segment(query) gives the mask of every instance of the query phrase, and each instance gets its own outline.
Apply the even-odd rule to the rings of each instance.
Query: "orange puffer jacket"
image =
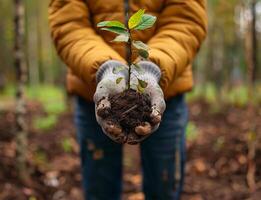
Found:
[[[96,86],[96,82],[95,78],[97,70],[101,64],[111,59],[120,61],[126,63],[127,52],[125,45],[109,42],[116,36],[105,31],[101,31],[96,28],[96,23],[107,20],[117,20],[122,22],[126,22],[126,12],[129,16],[140,9],[145,9],[147,13],[157,16],[157,21],[155,26],[142,32],[135,32],[133,38],[147,43],[150,48],[150,54],[149,59],[160,67],[162,74],[160,84],[162,88],[166,99],[174,96],[179,93],[183,93],[191,89],[193,85],[193,81],[191,64],[206,34],[207,19],[206,12],[206,0],[51,0],[49,8],[49,20],[52,37],[58,53],[68,67],[67,86],[69,92],[80,95],[91,101],[95,92]]]

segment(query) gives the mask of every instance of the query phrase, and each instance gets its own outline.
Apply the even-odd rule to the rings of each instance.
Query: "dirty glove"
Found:
[[[144,94],[148,94],[151,100],[152,109],[151,118],[151,123],[146,122],[144,125],[137,126],[135,129],[136,134],[142,136],[148,136],[158,128],[161,121],[162,116],[166,106],[164,99],[164,95],[162,90],[158,83],[160,79],[161,75],[161,71],[157,65],[149,61],[141,61],[137,64],[141,69],[140,68],[141,73],[136,70],[132,70],[135,75],[131,77],[131,83],[132,87],[138,84],[138,79],[140,79],[146,82],[147,86],[144,90]],[[141,141],[136,141],[139,142]]]
[[[120,93],[126,89],[127,80],[128,68],[127,66],[118,61],[113,60],[109,60],[100,66],[96,74],[97,87],[94,95],[95,109],[96,119],[99,124],[102,128],[104,133],[108,136],[113,140],[120,143],[124,140],[125,135],[122,129],[118,123],[103,119],[110,115],[109,111],[111,105],[109,101],[109,95],[117,94]],[[118,85],[116,82],[116,80],[121,77],[123,78]],[[116,74],[115,71],[119,71]]]

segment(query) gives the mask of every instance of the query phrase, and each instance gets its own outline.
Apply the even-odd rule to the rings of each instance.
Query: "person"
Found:
[[[114,84],[119,74],[113,74],[112,70],[118,66],[126,66],[129,53],[124,45],[116,43],[110,43],[114,35],[96,28],[97,23],[107,20],[116,20],[126,23],[128,17],[140,9],[145,9],[147,13],[158,17],[155,26],[143,32],[135,32],[132,37],[147,44],[150,48],[148,61],[139,61],[139,65],[145,70],[144,76],[149,85],[145,92],[150,95],[153,112],[151,117],[156,123],[134,128],[136,132],[144,135],[151,134],[143,141],[130,137],[130,143],[140,142],[143,180],[143,190],[146,200],[167,200],[180,199],[184,180],[185,154],[185,130],[188,118],[187,106],[184,100],[184,93],[192,89],[193,84],[192,69],[192,62],[206,35],[207,24],[206,7],[206,0],[111,0],[51,0],[49,7],[49,21],[52,38],[59,55],[68,67],[67,82],[67,88],[69,92],[75,94],[76,100],[75,121],[80,148],[83,179],[83,186],[86,199],[91,200],[117,200],[121,198],[122,182],[122,145],[113,141],[122,141],[123,130],[117,123],[110,123],[96,116],[98,110],[109,107],[108,95],[122,91],[126,82],[125,72],[119,73],[125,79],[119,84]]]

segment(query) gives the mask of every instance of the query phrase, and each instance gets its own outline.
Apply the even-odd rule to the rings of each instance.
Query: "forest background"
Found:
[[[190,108],[190,121],[187,128],[187,140],[188,160],[186,170],[186,179],[184,191],[184,199],[198,200],[205,199],[211,200],[220,199],[229,200],[240,199],[258,199],[261,194],[261,160],[260,156],[261,110],[261,0],[208,0],[208,36],[195,60],[193,67],[196,86],[186,97]],[[25,30],[24,44],[22,49],[25,54],[25,63],[27,79],[25,83],[25,93],[23,97],[26,103],[26,113],[22,115],[27,124],[26,131],[26,145],[19,143],[19,135],[17,129],[17,98],[16,93],[20,83],[15,62],[14,48],[16,39],[14,17],[16,12],[14,2],[9,0],[1,0],[0,5],[0,173],[0,200],[15,199],[19,200],[58,199],[82,200],[80,166],[78,156],[79,151],[76,139],[72,116],[73,104],[73,98],[67,95],[65,88],[66,67],[57,56],[52,43],[48,26],[48,1],[34,0],[23,0],[25,10],[24,14]],[[138,147],[126,146],[125,151],[124,165],[125,169],[123,198],[131,200],[140,200],[144,198],[141,192],[140,162],[138,154]],[[28,182],[22,179],[19,170],[24,170],[16,161],[19,154],[24,156],[25,175],[30,177]]]

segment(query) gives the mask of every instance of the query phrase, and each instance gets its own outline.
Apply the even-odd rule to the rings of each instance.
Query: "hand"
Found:
[[[142,61],[137,64],[140,66],[142,72],[138,72],[135,70],[133,70],[134,76],[132,76],[131,81],[131,85],[135,87],[138,83],[138,79],[140,79],[146,82],[147,86],[144,90],[144,94],[148,94],[151,100],[152,109],[151,118],[151,122],[145,122],[144,125],[137,126],[135,129],[136,134],[143,137],[135,137],[135,134],[132,134],[132,136],[129,136],[128,141],[130,141],[132,137],[133,142],[131,143],[136,143],[141,141],[145,139],[147,137],[153,132],[157,130],[160,124],[162,117],[164,110],[165,112],[166,105],[164,99],[164,95],[162,90],[158,83],[160,79],[161,73],[159,67],[155,64],[149,61]]]
[[[106,62],[101,66],[97,72],[96,76],[96,80],[98,84],[94,95],[95,109],[96,119],[99,124],[102,128],[104,133],[108,136],[113,140],[119,143],[124,143],[122,142],[126,140],[126,136],[122,129],[122,127],[117,123],[110,120],[103,119],[110,115],[109,111],[111,106],[109,99],[109,95],[117,94],[120,93],[126,89],[127,79],[128,67],[120,62],[112,60]],[[117,85],[116,80],[120,77],[122,80]],[[115,74],[114,72],[118,70]]]

